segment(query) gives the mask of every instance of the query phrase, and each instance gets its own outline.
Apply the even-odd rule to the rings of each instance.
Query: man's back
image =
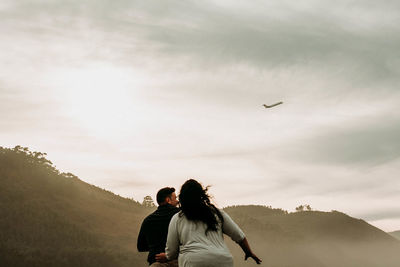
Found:
[[[155,256],[156,254],[164,252],[168,233],[168,229],[169,223],[173,215],[180,211],[179,209],[169,204],[160,205],[157,210],[145,218],[143,222],[139,233],[137,245],[138,251],[149,251],[148,260],[149,264],[155,263]]]

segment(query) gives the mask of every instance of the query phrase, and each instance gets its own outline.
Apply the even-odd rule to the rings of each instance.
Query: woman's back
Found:
[[[262,261],[251,251],[244,234],[232,219],[224,212],[218,209],[211,203],[209,195],[207,193],[208,188],[203,188],[201,184],[193,179],[188,179],[182,186],[180,191],[179,198],[181,205],[181,212],[173,216],[169,225],[167,241],[165,253],[161,253],[155,256],[159,261],[170,260],[178,258],[179,267],[233,267],[233,259],[223,239],[223,234],[230,236],[235,242],[239,244],[245,253],[245,259],[252,257],[258,264]]]
[[[179,255],[179,267],[199,267],[206,266],[233,267],[233,258],[224,241],[223,234],[224,233],[230,236],[234,241],[239,242],[244,238],[244,234],[240,229],[225,212],[220,211],[223,218],[223,224],[219,219],[219,224],[216,231],[210,230],[206,232],[207,228],[207,224],[203,222],[188,220],[185,215],[181,212],[177,214],[172,218],[170,223],[166,251],[168,258],[174,258]]]

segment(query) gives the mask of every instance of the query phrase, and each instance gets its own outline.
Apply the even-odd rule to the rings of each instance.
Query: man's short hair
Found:
[[[167,187],[160,189],[157,194],[156,198],[159,205],[164,203],[166,198],[171,196],[172,193],[175,192],[175,188],[171,187]]]

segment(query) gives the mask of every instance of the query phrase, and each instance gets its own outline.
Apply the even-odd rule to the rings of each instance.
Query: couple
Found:
[[[229,216],[222,210],[217,209],[210,201],[210,197],[207,193],[207,188],[203,188],[201,184],[194,179],[190,179],[182,185],[179,197],[181,208],[177,208],[178,202],[174,188],[162,188],[157,194],[157,201],[159,205],[157,210],[144,219],[138,236],[137,247],[140,252],[149,251],[148,260],[151,267],[233,267],[233,259],[223,239],[223,234],[228,235],[241,247],[245,254],[245,260],[250,257],[254,259],[258,265],[262,261],[251,250],[243,232]]]

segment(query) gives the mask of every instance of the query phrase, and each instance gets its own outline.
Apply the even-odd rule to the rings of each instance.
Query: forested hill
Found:
[[[75,176],[69,173],[60,173],[41,152],[31,152],[25,148],[17,147],[13,149],[0,148],[0,266],[59,266],[83,266],[87,267],[96,266],[138,266],[146,261],[146,255],[136,253],[136,238],[141,221],[151,210],[132,200],[120,197],[112,193],[81,181]]]
[[[400,242],[390,235],[360,219],[356,219],[337,211],[328,212],[314,211],[306,211],[290,213],[283,210],[259,206],[240,206],[224,208],[241,227],[246,234],[251,244],[255,244],[254,249],[265,261],[268,266],[289,266],[304,267],[311,266],[315,267],[319,266],[384,267],[400,267]],[[246,266],[241,258],[239,249],[231,242],[230,247],[235,257],[236,267]]]
[[[146,254],[136,252],[136,238],[141,222],[153,209],[144,207],[134,200],[123,198],[107,191],[86,183],[69,173],[60,173],[41,152],[30,152],[27,148],[19,147],[12,149],[0,148],[0,266],[41,266],[68,266],[103,267],[146,266]],[[327,212],[309,211],[290,213],[283,210],[260,206],[238,206],[225,209],[246,233],[254,250],[264,260],[263,266],[300,266],[326,267],[333,266],[370,267],[375,266],[398,267],[400,260],[400,241],[361,220],[355,219],[339,212]],[[228,241],[235,258],[235,267],[256,265],[250,261],[244,262],[238,246]]]

